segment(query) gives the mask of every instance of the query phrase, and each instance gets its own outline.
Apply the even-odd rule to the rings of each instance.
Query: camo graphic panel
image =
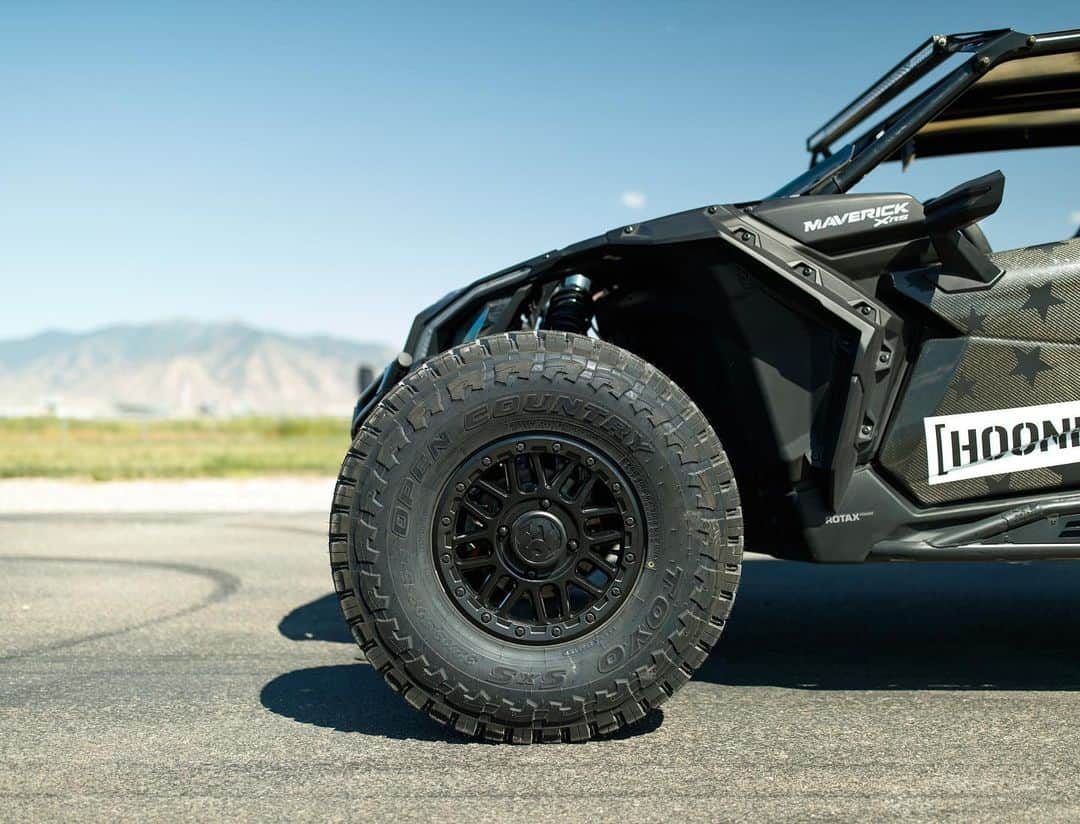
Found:
[[[930,485],[927,450],[923,419],[928,417],[992,411],[1080,400],[1080,345],[1053,344],[956,338],[930,341],[925,345],[882,449],[879,462],[922,504],[936,504],[999,496],[1015,495],[1051,489],[1080,487],[1080,464],[1030,470],[997,476]]]
[[[992,260],[1006,272],[990,289],[948,293],[937,289],[927,281],[897,279],[897,288],[910,297],[926,305],[957,328],[974,337],[1031,341],[1080,343],[1080,239],[1006,251],[992,255]]]

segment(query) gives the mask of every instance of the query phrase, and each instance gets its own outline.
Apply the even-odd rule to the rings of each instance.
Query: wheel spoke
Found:
[[[529,587],[530,596],[537,618],[542,621],[549,621],[553,616],[548,615],[546,606],[539,586],[533,586]]]
[[[587,500],[599,477],[593,473],[584,483],[572,500],[575,503],[579,503]]]
[[[497,565],[496,568],[489,576],[479,592],[478,597],[482,604],[487,605],[490,598],[500,580],[504,577],[500,568]]]
[[[497,610],[500,615],[506,617],[521,598],[525,595],[527,591],[524,586],[511,578],[511,589],[497,606]]]
[[[455,547],[470,543],[474,543],[480,540],[490,540],[490,532],[486,529],[480,529],[469,533],[456,535],[452,539],[452,545]]]
[[[623,532],[616,530],[605,530],[586,536],[586,538],[590,544],[609,543],[623,539]]]
[[[461,503],[462,507],[482,523],[487,524],[491,519],[493,517],[472,502],[465,499],[462,499]]]
[[[503,466],[507,484],[511,496],[515,496],[520,495],[521,491],[516,462],[513,458],[504,462]]]
[[[559,582],[557,589],[559,593],[560,603],[561,617],[565,618],[570,616],[572,611],[569,596],[568,585],[565,581]]]
[[[578,464],[575,459],[568,459],[565,465],[557,474],[551,484],[551,488],[557,492],[559,491]]]
[[[547,482],[539,455],[535,453],[529,454],[529,464],[532,472],[535,478],[538,489],[544,489],[548,488]]]
[[[619,514],[620,510],[615,506],[595,506],[593,507],[586,507],[582,509],[581,514],[587,518],[593,518]]]
[[[617,574],[615,567],[613,566],[604,559],[596,557],[595,555],[588,557],[587,561],[600,569],[606,575],[611,579],[615,578]]]
[[[488,481],[481,479],[477,479],[474,483],[475,486],[489,493],[501,502],[509,498],[509,493],[501,489]]]
[[[455,560],[455,564],[459,570],[469,570],[493,566],[497,566],[495,559],[490,555],[481,556],[461,559],[461,558]]]
[[[571,580],[572,584],[584,590],[595,597],[599,597],[603,595],[603,590],[592,584],[580,576],[580,574],[575,574]]]

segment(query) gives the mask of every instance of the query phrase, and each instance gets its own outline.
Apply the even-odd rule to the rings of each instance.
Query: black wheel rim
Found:
[[[532,434],[498,442],[467,459],[452,476],[440,498],[434,529],[434,561],[448,595],[468,618],[489,633],[520,644],[563,643],[594,630],[606,621],[629,595],[645,561],[646,536],[636,493],[617,466],[599,450],[574,439]]]

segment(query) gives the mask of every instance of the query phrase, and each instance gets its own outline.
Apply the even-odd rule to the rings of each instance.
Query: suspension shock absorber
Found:
[[[568,277],[555,289],[550,298],[542,326],[546,329],[584,334],[588,333],[593,317],[593,305],[590,279],[579,273]]]

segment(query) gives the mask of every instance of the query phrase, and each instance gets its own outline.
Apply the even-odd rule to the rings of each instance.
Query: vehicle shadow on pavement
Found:
[[[989,690],[1080,690],[1080,564],[1073,562],[1005,563],[907,563],[825,566],[754,559],[746,561],[734,611],[723,638],[696,677],[715,684],[837,690],[952,689]]]
[[[828,566],[747,559],[736,606],[723,638],[696,676],[696,681],[720,685],[835,690],[1080,690],[1080,562],[879,564]],[[472,741],[414,711],[366,664],[342,664],[301,669],[280,675],[265,685],[259,698],[264,706],[276,714],[321,727],[398,739],[468,743]],[[353,643],[332,593],[289,611],[277,627],[287,639]],[[657,710],[636,726],[620,732],[615,738],[635,737],[659,729],[664,716]]]
[[[314,667],[292,671],[276,677],[264,686],[260,694],[261,704],[272,712],[301,722],[344,732],[354,732],[402,740],[439,741],[467,743],[467,739],[439,725],[414,710],[388,687],[380,676],[367,664],[355,663]]]
[[[300,669],[278,676],[265,685],[260,694],[261,704],[272,712],[301,722],[345,732],[353,732],[402,740],[439,741],[450,743],[476,743],[476,739],[468,738],[440,725],[413,709],[387,686],[381,677],[368,664],[341,664]],[[354,645],[354,641],[343,619],[336,595],[331,593],[292,610],[278,624],[279,633],[292,640],[339,642]],[[596,740],[618,740],[637,737],[657,730],[663,722],[663,711],[656,709],[637,724]]]
[[[304,641],[313,640],[353,644],[354,640],[342,614],[336,594],[330,593],[296,608],[287,614],[278,624],[279,633],[290,640]]]

